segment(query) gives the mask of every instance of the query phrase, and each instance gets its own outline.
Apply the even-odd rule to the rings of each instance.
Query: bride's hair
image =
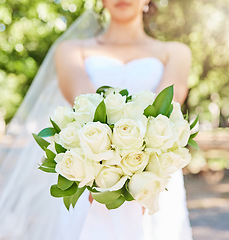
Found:
[[[149,10],[143,14],[144,26],[145,30],[149,35],[154,36],[154,31],[156,27],[156,24],[152,24],[152,22],[155,23],[155,22],[151,20],[155,17],[158,12],[158,8],[155,2],[151,0],[149,3]]]
[[[144,13],[144,17],[147,16],[151,16],[151,17],[155,15],[158,11],[158,7],[157,7],[156,3],[151,0],[148,5],[149,7],[149,8],[148,12],[146,12]]]

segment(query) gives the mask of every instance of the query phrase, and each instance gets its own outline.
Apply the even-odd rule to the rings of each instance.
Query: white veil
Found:
[[[55,199],[50,196],[49,191],[49,187],[56,182],[56,177],[52,174],[45,174],[37,169],[43,153],[32,138],[31,132],[36,132],[47,126],[49,118],[57,105],[69,105],[63,97],[59,89],[54,64],[54,52],[57,44],[66,39],[73,38],[87,38],[97,35],[102,29],[97,16],[92,10],[87,10],[82,14],[58,40],[53,45],[50,49],[37,74],[21,106],[7,129],[7,135],[11,136],[13,141],[9,147],[5,144],[0,145],[0,240],[40,240],[65,239],[69,226],[65,225],[65,229],[58,228],[60,214],[68,214],[70,218],[72,215],[62,209],[63,204],[61,199]],[[82,214],[82,221],[86,214],[86,206],[85,209],[76,209],[78,214]],[[77,239],[77,234],[80,234],[80,229],[77,230],[77,226],[74,226],[75,230],[75,239]]]

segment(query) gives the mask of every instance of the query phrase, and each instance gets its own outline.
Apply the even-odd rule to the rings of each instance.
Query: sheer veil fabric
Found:
[[[12,137],[12,141],[10,146],[4,143],[0,144],[0,240],[32,240],[41,239],[46,240],[59,239],[60,235],[57,237],[52,236],[57,222],[57,217],[63,204],[61,200],[55,199],[50,196],[48,188],[56,182],[56,178],[51,174],[45,174],[37,169],[43,154],[32,138],[32,132],[37,132],[48,125],[48,120],[54,110],[58,105],[67,106],[69,105],[60,92],[56,75],[54,63],[54,54],[56,46],[62,41],[67,39],[74,38],[83,39],[97,35],[102,29],[97,16],[92,10],[87,10],[81,15],[57,41],[53,44],[43,62],[22,104],[7,129],[7,135]],[[86,214],[82,213],[82,217]]]

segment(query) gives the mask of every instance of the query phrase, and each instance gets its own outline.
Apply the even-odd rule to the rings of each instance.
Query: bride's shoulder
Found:
[[[175,41],[167,41],[169,42],[164,42],[164,44],[167,54],[168,58],[173,59],[178,59],[182,60],[191,61],[192,55],[192,54],[191,50],[189,46],[181,42]]]
[[[175,41],[162,41],[154,39],[154,42],[156,42],[158,46],[156,47],[159,49],[163,49],[168,56],[169,57],[178,57],[182,56],[187,57],[191,57],[191,51],[188,45],[185,44],[181,42]]]
[[[181,42],[175,41],[163,41],[153,38],[150,37],[149,40],[149,45],[153,52],[159,52],[163,58],[165,63],[172,62],[180,62],[186,64],[186,63],[190,63],[192,59],[192,54],[190,49],[189,46]]]
[[[192,54],[191,50],[189,46],[181,42],[175,41],[161,41],[157,40],[158,45],[158,49],[161,49],[164,53],[166,60],[167,63],[175,63],[183,65],[190,65],[190,64],[192,60]]]
[[[56,57],[60,56],[60,57],[68,55],[77,54],[77,51],[80,55],[81,50],[84,48],[86,48],[93,44],[93,40],[92,38],[90,39],[82,39],[84,40],[78,39],[71,39],[65,40],[57,45],[56,49],[55,50],[55,55]]]

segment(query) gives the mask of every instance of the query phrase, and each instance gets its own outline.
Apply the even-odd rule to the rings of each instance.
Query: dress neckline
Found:
[[[94,58],[98,58],[112,61],[116,62],[124,66],[130,65],[131,64],[135,62],[139,62],[149,60],[157,61],[159,63],[164,67],[165,67],[164,63],[158,58],[154,57],[145,57],[133,59],[126,62],[124,62],[117,58],[107,56],[103,55],[93,55],[86,57],[84,60],[85,63],[90,60]]]

